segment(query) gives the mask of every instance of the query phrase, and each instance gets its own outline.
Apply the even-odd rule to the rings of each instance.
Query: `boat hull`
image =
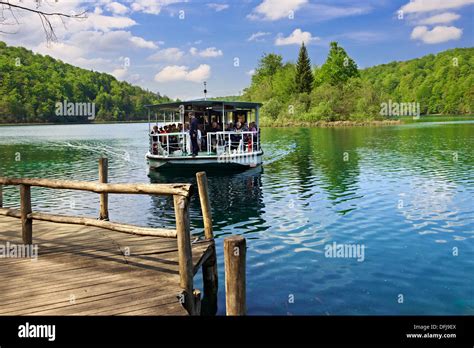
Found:
[[[200,155],[195,157],[189,156],[167,156],[153,155],[148,152],[146,156],[150,169],[163,170],[179,168],[194,169],[205,169],[210,168],[224,170],[239,170],[251,168],[254,168],[262,164],[263,151],[261,151],[250,155],[245,153],[241,154],[223,155],[219,156],[215,155]]]

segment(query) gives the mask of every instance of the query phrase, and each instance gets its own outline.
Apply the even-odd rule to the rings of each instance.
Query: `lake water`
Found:
[[[248,310],[250,314],[310,315],[389,314],[474,314],[474,121],[444,123],[433,122],[376,128],[372,127],[325,129],[263,129],[264,166],[260,169],[237,174],[208,174],[218,254],[220,283],[219,298],[219,313],[224,314],[223,237],[232,234],[243,234],[247,239],[247,288]],[[0,175],[85,180],[97,180],[97,159],[101,156],[109,157],[110,182],[195,182],[192,174],[149,174],[144,155],[148,145],[148,124],[116,124],[112,125],[80,125],[0,127]],[[110,195],[110,220],[149,226],[173,226],[174,218],[171,199],[136,195]],[[89,216],[98,216],[98,194],[33,188],[33,210]],[[329,257],[325,250],[334,244],[359,247],[358,257]],[[196,232],[202,229],[198,201],[194,196],[191,203],[191,223]],[[18,188],[6,187],[4,206],[18,206]],[[202,288],[199,276],[196,285]]]

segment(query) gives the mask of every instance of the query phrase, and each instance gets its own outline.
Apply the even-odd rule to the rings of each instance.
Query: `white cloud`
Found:
[[[228,4],[214,3],[208,3],[207,6],[208,7],[215,10],[217,12],[219,12],[229,8],[229,6]]]
[[[254,33],[246,40],[249,41],[253,41],[260,42],[264,41],[264,37],[269,35],[272,33],[268,32],[259,32],[261,31]]]
[[[129,69],[123,68],[116,68],[118,69],[114,69],[111,73],[116,79],[121,80],[125,80],[134,83],[139,81],[140,79],[140,75],[131,73]]]
[[[316,41],[320,39],[317,37],[313,37],[311,33],[309,32],[304,32],[300,29],[296,29],[287,37],[283,37],[280,33],[277,37],[275,41],[275,45],[277,46],[290,45],[301,45],[304,41],[305,45],[312,43],[310,42],[312,41]]]
[[[114,1],[107,4],[106,7],[109,11],[115,14],[122,15],[128,12],[129,10],[127,7],[120,3]]]
[[[458,40],[462,35],[462,29],[452,26],[437,26],[430,30],[425,26],[418,26],[413,29],[411,34],[411,38],[415,40],[420,40],[428,44],[435,44],[452,40]]]
[[[156,74],[154,80],[158,82],[181,81],[201,82],[210,77],[211,72],[211,68],[208,64],[203,64],[193,70],[189,70],[189,67],[185,66],[179,66],[175,65],[166,67]]]
[[[474,0],[411,0],[411,1],[400,8],[400,9],[406,13],[414,13],[436,11],[440,11],[444,10],[449,9],[459,8],[467,5],[474,4]]]
[[[246,74],[250,76],[254,75],[255,73],[255,69],[252,69],[246,72]]]
[[[445,13],[444,13],[432,16],[419,21],[419,24],[423,25],[444,24],[448,24],[460,18],[460,15],[451,12],[447,12]]]
[[[219,50],[215,47],[209,47],[205,49],[200,51],[196,48],[195,47],[191,47],[189,51],[193,56],[198,56],[206,58],[210,58],[215,57],[222,56],[223,54],[222,50]]]
[[[157,15],[160,14],[161,10],[165,7],[172,4],[183,2],[186,2],[182,0],[134,0],[131,5],[131,7],[134,11]]]
[[[184,52],[178,48],[172,47],[174,48],[170,48],[162,49],[158,51],[149,57],[148,56],[148,60],[157,61],[162,61],[175,62],[181,60],[184,55]]]
[[[123,80],[128,74],[128,70],[124,68],[117,68],[119,69],[114,69],[111,74],[115,77],[120,80]]]
[[[86,20],[74,20],[68,21],[67,28],[63,30],[71,32],[82,30],[88,30],[92,29],[97,30],[108,31],[114,29],[122,29],[127,28],[133,26],[137,24],[133,19],[123,16],[108,16],[100,14],[101,13],[88,13]],[[59,20],[57,28],[61,30],[62,23]]]
[[[71,44],[54,42],[47,44],[45,41],[32,48],[34,52],[56,58],[73,65],[92,70],[99,70],[106,71],[111,62],[109,59],[101,58],[85,58],[87,51],[80,47]]]
[[[118,51],[125,48],[127,50],[131,48],[145,48],[152,49],[158,47],[152,41],[148,41],[140,37],[134,36],[128,31],[117,30],[115,31],[106,32],[96,31],[82,31],[76,34],[72,35],[69,41],[79,47],[87,48],[90,52],[95,52],[99,51],[104,52],[109,52],[113,50]]]
[[[129,40],[135,47],[142,48],[151,48],[149,49],[157,48],[157,47],[152,41],[148,41],[144,39],[141,37],[135,36],[131,36],[129,39]]]
[[[272,21],[290,17],[291,11],[295,12],[299,9],[304,5],[308,3],[308,0],[263,0],[263,2],[255,8],[253,10],[247,17],[253,20],[257,20],[259,19]]]

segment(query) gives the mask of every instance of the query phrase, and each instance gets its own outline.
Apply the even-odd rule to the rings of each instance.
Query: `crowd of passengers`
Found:
[[[223,141],[228,141],[227,137],[219,137],[211,133],[221,132],[222,128],[220,124],[214,120],[209,124],[205,126],[200,118],[195,117],[193,113],[189,113],[190,123],[179,123],[171,124],[160,127],[155,125],[151,133],[152,137],[152,146],[153,154],[158,154],[158,144],[164,149],[169,147],[170,153],[181,150],[183,154],[191,154],[195,156],[201,151],[207,151],[207,143],[208,139],[207,134],[211,132],[210,141],[211,152],[216,152],[217,145],[229,146]],[[239,146],[245,146],[249,152],[252,148],[256,149],[259,130],[254,122],[247,123],[239,121],[235,123],[231,122],[225,126],[225,132],[236,132],[230,135],[230,143],[231,150],[238,149]],[[177,133],[187,133],[192,141],[184,146],[181,139]],[[248,134],[239,135],[238,132],[250,132],[253,134]],[[167,136],[160,136],[160,134],[174,134]]]

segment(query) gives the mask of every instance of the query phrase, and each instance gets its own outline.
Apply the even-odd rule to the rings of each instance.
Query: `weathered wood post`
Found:
[[[217,261],[215,245],[212,245],[212,252],[208,259],[203,263],[202,268],[203,275],[204,297],[202,301],[202,315],[214,315],[217,313],[218,293],[218,282]],[[198,172],[196,175],[200,201],[204,224],[205,238],[209,240],[214,239],[212,223],[212,216],[208,190],[208,184],[207,177],[205,172]]]
[[[246,240],[241,236],[234,236],[224,239],[225,277],[226,301],[226,315],[233,315],[237,316],[246,314]]]
[[[101,193],[100,196],[100,212],[99,219],[102,220],[109,220],[108,207],[108,194],[106,193]],[[99,161],[99,182],[102,183],[108,183],[108,159],[106,158],[100,158]]]
[[[210,202],[208,194],[208,184],[207,177],[205,172],[198,172],[196,175],[198,187],[200,201],[203,218],[205,235],[206,239],[213,239],[212,215]]]
[[[20,202],[21,208],[20,206],[22,229],[22,238],[24,244],[32,244],[32,218],[27,216],[32,213],[31,202],[31,187],[27,185],[21,184],[20,187]]]
[[[185,291],[185,307],[191,315],[197,314],[195,311],[195,300],[193,294],[193,275],[194,277],[191,243],[190,236],[189,213],[189,198],[178,195],[173,195],[176,224],[179,265],[180,287]]]

